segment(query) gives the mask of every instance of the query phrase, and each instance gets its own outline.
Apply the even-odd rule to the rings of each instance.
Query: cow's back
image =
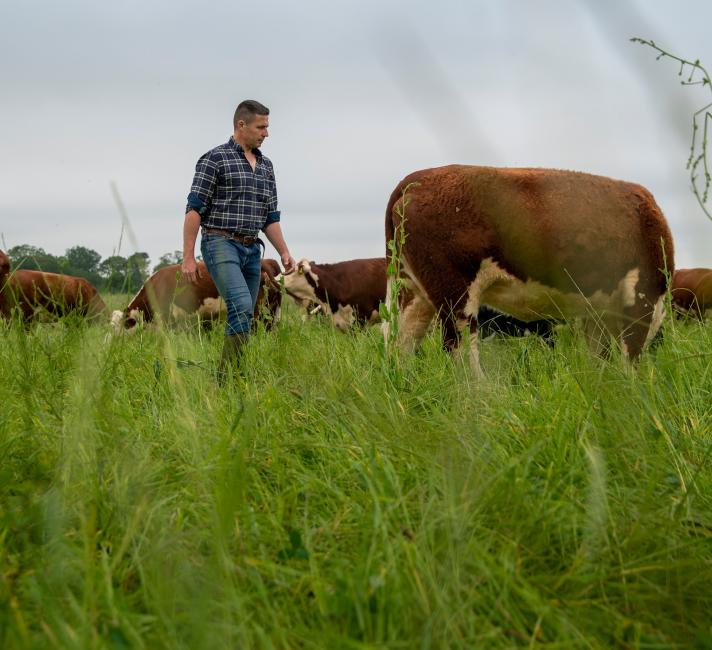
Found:
[[[39,309],[59,317],[75,313],[86,317],[90,320],[101,320],[108,317],[108,311],[104,302],[95,287],[86,279],[73,276],[23,269],[18,269],[7,277],[3,294],[3,312],[6,316],[14,309],[18,309],[25,320],[31,320]]]
[[[454,273],[449,291],[453,297],[465,290],[474,266],[491,257],[506,271],[523,280],[531,279],[564,291],[577,291],[589,296],[597,291],[611,292],[627,272],[636,267],[655,276],[645,280],[662,292],[665,288],[665,275],[657,270],[666,267],[672,272],[673,255],[671,234],[663,216],[649,192],[638,185],[583,173],[541,169],[505,169],[454,165],[415,173],[404,180],[394,192],[396,210],[401,209],[400,193],[403,187],[409,185],[405,210],[407,236],[403,249],[409,261],[427,273],[438,274],[436,257],[447,257],[448,266]]]
[[[671,288],[672,299],[674,307],[680,311],[685,312],[691,311],[700,317],[704,315],[705,311],[712,308],[712,269],[704,268],[693,268],[691,269],[680,269],[674,272]]]

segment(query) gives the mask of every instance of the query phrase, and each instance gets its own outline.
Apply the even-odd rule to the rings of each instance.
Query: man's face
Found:
[[[255,115],[249,123],[239,120],[236,133],[242,141],[246,147],[252,149],[260,147],[265,138],[268,137],[269,117],[267,116]]]

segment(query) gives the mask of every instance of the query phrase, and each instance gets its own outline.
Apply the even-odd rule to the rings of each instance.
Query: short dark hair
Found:
[[[242,120],[246,123],[251,122],[254,117],[258,115],[265,116],[269,115],[269,109],[258,101],[254,100],[243,100],[237,107],[234,115],[233,122],[234,128],[237,128],[238,121]]]

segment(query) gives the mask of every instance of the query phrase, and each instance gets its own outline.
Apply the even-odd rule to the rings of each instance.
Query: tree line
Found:
[[[12,269],[26,269],[65,274],[85,278],[101,291],[114,292],[126,291],[131,292],[137,291],[149,275],[150,258],[146,252],[137,252],[128,256],[112,255],[103,259],[98,252],[83,246],[75,246],[67,249],[63,255],[56,256],[46,252],[43,248],[25,244],[21,244],[8,249],[6,252],[11,261]],[[182,262],[182,252],[177,250],[160,256],[159,261],[153,268],[153,272],[163,267]]]

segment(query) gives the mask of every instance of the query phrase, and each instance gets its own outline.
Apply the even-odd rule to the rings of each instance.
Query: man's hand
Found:
[[[296,264],[295,260],[288,251],[281,255],[281,261],[284,268],[284,274],[286,275],[290,274],[295,270]]]
[[[191,259],[184,259],[181,265],[181,269],[182,277],[189,283],[196,283],[201,276],[196,260],[193,258]]]

